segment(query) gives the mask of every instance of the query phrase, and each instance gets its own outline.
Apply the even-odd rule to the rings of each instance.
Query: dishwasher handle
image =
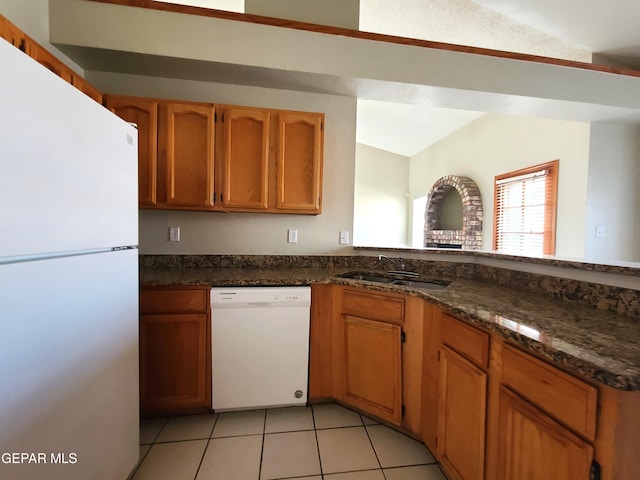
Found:
[[[247,302],[247,306],[250,307],[271,307],[276,305],[276,304],[272,302],[262,301],[256,301],[254,302]]]

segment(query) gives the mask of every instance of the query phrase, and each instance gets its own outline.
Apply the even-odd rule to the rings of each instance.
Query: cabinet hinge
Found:
[[[224,123],[224,114],[222,114],[221,117],[221,122]]]
[[[26,52],[26,46],[25,39],[21,39],[20,44],[18,46],[19,50],[23,51],[21,52]]]
[[[435,445],[437,448],[438,442],[438,438],[436,435],[435,441]]]
[[[214,113],[214,123],[218,122],[217,121],[217,113]]]
[[[437,359],[438,363],[440,360],[441,352],[442,351],[438,350],[437,355]]]
[[[404,404],[403,404],[401,408],[401,413],[402,417],[405,417],[406,413],[406,408]]]
[[[593,460],[591,465],[590,474],[589,480],[601,480],[601,468],[599,464],[599,463],[594,460]]]
[[[216,198],[216,193],[213,193],[213,195],[212,199],[215,204]]]
[[[320,128],[322,132],[323,130],[323,122],[320,122]]]
[[[404,331],[401,331],[401,343],[405,343],[406,341],[406,335]]]

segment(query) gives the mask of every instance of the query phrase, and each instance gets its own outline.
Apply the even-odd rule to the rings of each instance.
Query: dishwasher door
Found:
[[[240,287],[236,288],[215,288],[211,289],[212,322],[212,408],[217,411],[239,410],[280,406],[305,405],[307,400],[310,308],[310,287]]]

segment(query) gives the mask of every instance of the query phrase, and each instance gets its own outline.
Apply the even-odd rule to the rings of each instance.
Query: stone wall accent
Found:
[[[425,212],[424,246],[432,244],[443,244],[460,245],[463,250],[476,250],[482,248],[483,210],[480,191],[476,183],[470,177],[451,175],[442,177],[435,182],[427,196],[427,206]],[[438,223],[438,214],[441,200],[454,188],[459,194],[462,200],[463,218],[462,230],[445,230],[437,229]]]

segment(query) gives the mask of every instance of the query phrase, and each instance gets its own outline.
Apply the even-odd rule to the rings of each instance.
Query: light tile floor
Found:
[[[335,403],[311,407],[298,407],[142,420],[140,435],[140,462],[132,480],[412,480],[446,480],[429,451],[422,443]]]

